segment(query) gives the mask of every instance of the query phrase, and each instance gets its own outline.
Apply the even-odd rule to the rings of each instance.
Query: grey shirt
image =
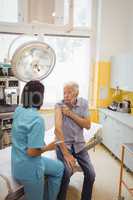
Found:
[[[73,144],[76,153],[80,152],[85,147],[85,143],[83,133],[83,128],[82,128],[69,117],[68,117],[64,115],[63,116],[62,131],[63,129],[65,143],[68,149],[70,149]],[[78,98],[77,101],[77,103],[73,106],[71,110],[75,113],[81,117],[87,117],[88,115],[88,101],[82,98]],[[56,108],[61,107],[66,104],[62,101],[56,104],[55,107]]]

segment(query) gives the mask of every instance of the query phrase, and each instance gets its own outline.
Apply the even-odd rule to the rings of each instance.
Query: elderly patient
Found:
[[[57,158],[64,162],[65,169],[60,190],[58,197],[58,200],[66,200],[66,195],[71,176],[73,173],[75,163],[76,159],[83,171],[84,175],[83,190],[82,188],[81,200],[91,200],[93,184],[95,179],[95,174],[94,169],[90,160],[89,155],[86,149],[85,148],[85,143],[83,135],[83,128],[89,129],[90,127],[90,121],[88,117],[88,101],[82,98],[78,98],[79,88],[78,84],[73,82],[68,82],[64,87],[64,99],[60,102],[56,104],[55,109],[55,135],[63,142],[59,144],[57,148]]]
[[[55,141],[48,145],[45,145],[44,140],[44,131],[45,133],[44,120],[40,115],[38,111],[43,103],[44,90],[44,86],[38,81],[29,81],[25,86],[23,90],[22,97],[22,106],[17,107],[15,111],[13,119],[12,134],[12,151],[11,155],[12,167],[12,174],[15,179],[19,182],[24,185],[25,195],[25,200],[45,200],[47,195],[47,200],[56,200],[59,190],[63,173],[64,167],[62,162],[58,160],[52,160],[40,155],[45,151],[52,150],[55,146]],[[45,194],[44,185],[45,185],[44,178],[46,174],[48,177],[48,189],[47,194]]]

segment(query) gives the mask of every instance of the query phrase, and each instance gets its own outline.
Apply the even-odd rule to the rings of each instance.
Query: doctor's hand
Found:
[[[48,144],[41,148],[41,149],[43,153],[47,151],[50,151],[55,150],[56,146],[56,140]]]

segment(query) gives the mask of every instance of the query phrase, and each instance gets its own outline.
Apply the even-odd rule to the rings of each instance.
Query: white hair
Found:
[[[71,87],[77,95],[79,92],[79,85],[75,82],[70,81],[72,82],[68,82],[64,84],[64,88],[67,87]]]

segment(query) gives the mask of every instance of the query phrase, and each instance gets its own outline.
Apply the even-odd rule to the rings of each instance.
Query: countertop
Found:
[[[111,117],[112,118],[113,118],[122,123],[130,128],[133,128],[133,115],[132,115],[128,113],[123,113],[115,111],[112,111],[106,108],[100,108],[99,111],[102,112],[107,115]]]

